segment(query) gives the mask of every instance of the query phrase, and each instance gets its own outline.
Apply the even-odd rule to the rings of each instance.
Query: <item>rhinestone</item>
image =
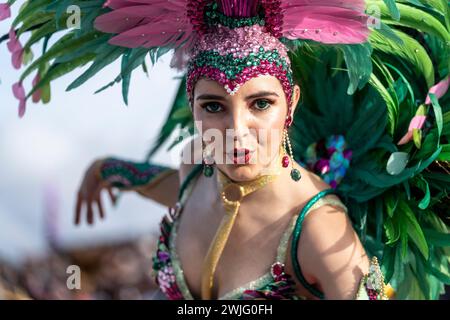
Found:
[[[271,267],[271,273],[272,277],[276,279],[277,278],[285,274],[284,269],[285,265],[283,263],[279,262],[275,262]]]

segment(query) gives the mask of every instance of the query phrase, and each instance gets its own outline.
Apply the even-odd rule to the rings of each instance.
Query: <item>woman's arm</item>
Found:
[[[97,211],[101,219],[105,218],[101,196],[101,191],[107,191],[114,205],[117,199],[113,192],[113,188],[117,188],[124,191],[134,191],[163,205],[172,206],[176,203],[179,189],[179,179],[178,170],[163,166],[150,163],[140,163],[109,157],[110,158],[100,159],[93,162],[86,172],[83,179],[78,192],[75,214],[75,224],[79,224],[81,220],[82,211],[86,211],[86,216],[88,224],[93,224],[94,220],[94,210]]]
[[[140,162],[134,162],[112,157],[108,157],[101,161],[98,171],[98,178],[112,186],[124,191],[134,191],[165,206],[172,206],[176,204],[179,186],[179,176],[178,171],[169,167],[160,165],[154,163]]]
[[[375,260],[370,261],[360,240],[353,228],[350,220],[343,210],[330,205],[326,205],[310,212],[304,221],[303,230],[300,239],[301,245],[299,245],[298,258],[305,276],[311,282],[322,289],[326,299],[365,299],[371,294],[371,298],[384,298],[384,281],[380,270]],[[368,287],[374,290],[370,291]]]

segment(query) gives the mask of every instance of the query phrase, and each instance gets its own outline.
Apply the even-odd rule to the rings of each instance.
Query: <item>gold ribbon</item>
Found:
[[[275,171],[258,177],[252,181],[238,182],[234,182],[227,177],[224,173],[217,169],[217,173],[218,182],[221,192],[221,197],[226,213],[223,218],[215,235],[206,255],[203,266],[201,289],[201,298],[207,300],[211,299],[215,271],[218,263],[228,239],[238,213],[241,202],[245,196],[263,187],[278,177],[280,173],[279,166]],[[277,163],[281,164],[281,153]]]

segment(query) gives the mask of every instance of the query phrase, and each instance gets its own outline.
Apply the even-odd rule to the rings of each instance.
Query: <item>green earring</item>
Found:
[[[284,128],[283,131],[283,149],[287,154],[286,150],[286,146],[288,146],[290,156],[292,161],[291,162],[291,170],[290,175],[292,179],[293,180],[297,182],[301,179],[301,174],[299,170],[293,167],[293,156],[292,149],[289,137],[286,128]],[[290,162],[289,157],[286,153],[282,158],[282,166],[286,168],[288,167]]]
[[[204,163],[203,172],[204,176],[209,177],[211,177],[213,175],[214,171],[213,166],[209,165]]]
[[[205,177],[210,177],[213,175],[214,171],[214,166],[213,168],[214,160],[210,154],[206,152],[208,151],[204,148],[203,151],[203,173]]]

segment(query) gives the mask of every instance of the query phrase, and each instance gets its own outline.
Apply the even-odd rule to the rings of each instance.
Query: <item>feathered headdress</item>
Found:
[[[93,60],[93,65],[69,86],[69,90],[79,86],[103,67],[119,57],[123,56],[122,71],[116,82],[123,80],[125,103],[127,99],[130,72],[143,62],[147,52],[153,54],[153,62],[162,54],[172,49],[175,50],[171,66],[187,71],[187,90],[190,97],[194,82],[201,76],[206,76],[221,83],[231,95],[248,79],[261,74],[269,74],[279,77],[289,101],[293,85],[292,72],[285,44],[302,39],[328,44],[352,44],[366,42],[369,33],[364,1],[310,0],[281,1],[257,0],[215,0],[110,0],[105,1],[71,1],[72,6],[78,6],[84,14],[81,18],[84,27],[68,34],[47,53],[45,46],[43,56],[32,64],[14,87],[14,94],[20,101],[19,115],[23,116],[25,109],[25,101],[32,93],[34,102],[41,99],[50,79],[43,76],[55,67],[58,75],[67,71],[60,64],[49,66],[51,60],[76,67]],[[13,65],[18,68],[25,61],[31,45],[43,38],[47,41],[58,28],[58,24],[65,16],[61,9],[66,2],[61,4],[51,1],[41,0],[29,5],[14,21],[9,36],[8,47],[13,55]],[[26,96],[22,82],[36,68],[38,72],[34,80],[32,92]],[[23,48],[18,39],[19,35],[35,29],[33,38]],[[42,16],[39,23],[23,20],[35,10],[42,10]],[[22,27],[17,30],[13,29],[22,21]],[[56,19],[56,28],[52,19]]]

